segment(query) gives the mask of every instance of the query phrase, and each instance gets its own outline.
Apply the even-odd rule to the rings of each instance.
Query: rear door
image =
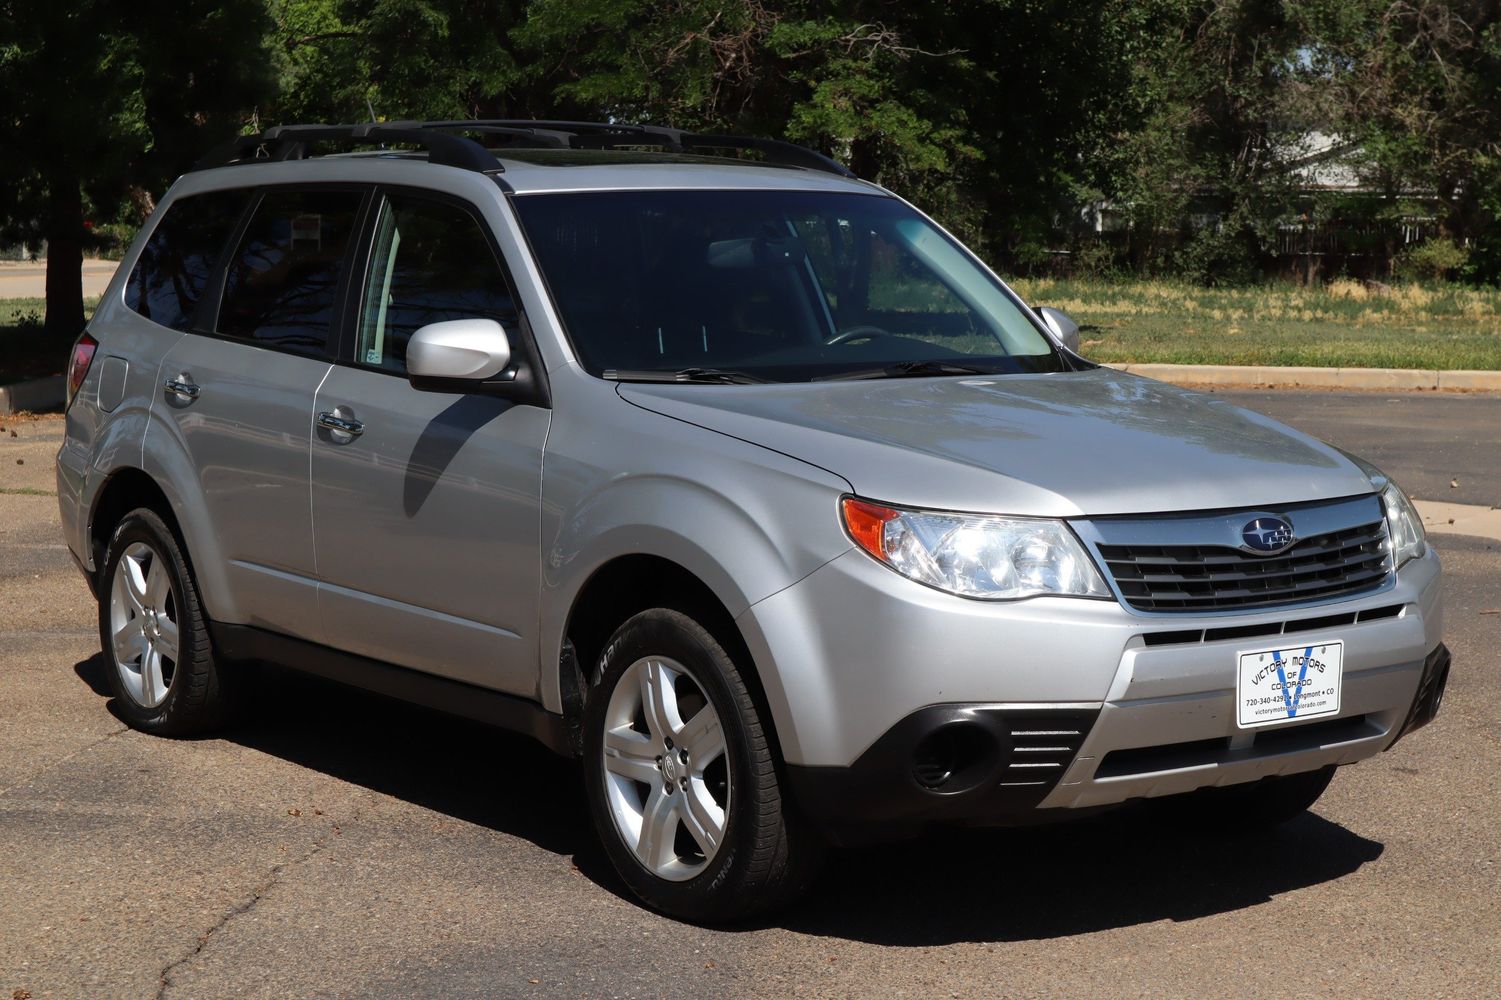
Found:
[[[379,197],[350,327],[354,343],[317,391],[312,459],[312,507],[325,641],[347,651],[513,693],[535,695],[540,564],[539,503],[542,453],[551,411],[487,395],[416,391],[406,379],[405,352],[410,335],[428,322],[477,317],[498,320],[517,349],[525,335],[509,276],[487,229],[471,206],[436,195],[392,190]],[[359,433],[346,433],[318,421],[352,421]]]
[[[351,245],[367,192],[346,188],[270,188],[259,194],[219,271],[223,289],[217,311],[207,302],[188,333],[165,356],[160,372],[160,403],[189,458],[229,582],[235,621],[312,639],[319,631],[309,489],[310,414],[316,389],[331,368],[332,339]]]

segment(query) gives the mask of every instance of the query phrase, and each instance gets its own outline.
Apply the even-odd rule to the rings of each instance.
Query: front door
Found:
[[[535,695],[540,564],[539,503],[542,453],[551,411],[487,396],[413,390],[405,376],[405,345],[414,331],[430,322],[478,317],[499,321],[515,345],[521,335],[513,291],[493,244],[476,215],[457,202],[392,192],[379,205],[356,318],[353,364],[334,367],[318,391],[313,411],[312,510],[325,640],[339,649],[512,693]],[[339,430],[331,417],[356,430]]]

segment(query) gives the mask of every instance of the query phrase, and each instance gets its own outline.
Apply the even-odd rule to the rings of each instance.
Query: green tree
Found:
[[[525,0],[268,0],[281,88],[271,112],[280,122],[365,121],[372,109],[381,120],[529,116],[548,110],[531,105],[512,48],[509,34],[524,19]]]
[[[0,159],[0,231],[6,240],[47,241],[46,330],[61,343],[72,339],[82,329],[81,261],[90,238],[84,222],[134,210],[138,222],[153,206],[151,196],[211,145],[240,126],[242,113],[267,95],[272,82],[260,43],[267,24],[260,0],[192,0],[170,5],[133,4],[122,0],[83,0],[56,4],[0,0],[0,120],[7,122],[7,152]]]
[[[1501,5],[1483,0],[1330,0],[1335,10],[1325,11],[1318,53],[1329,66],[1333,101],[1329,116],[1339,130],[1360,141],[1376,170],[1395,191],[1432,191],[1441,207],[1440,223],[1445,240],[1474,244],[1471,256],[1474,278],[1501,280]]]

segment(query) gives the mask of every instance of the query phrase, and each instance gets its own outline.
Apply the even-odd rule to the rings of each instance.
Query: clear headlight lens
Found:
[[[1080,542],[1061,521],[899,509],[847,496],[841,503],[844,524],[851,537],[870,555],[917,582],[960,596],[993,600],[1008,600],[1043,595],[1107,597],[1111,594]]]
[[[1394,568],[1399,567],[1411,559],[1423,556],[1426,552],[1426,538],[1421,518],[1404,492],[1394,483],[1383,476],[1379,482],[1373,476],[1373,485],[1378,486],[1385,513],[1394,559]]]

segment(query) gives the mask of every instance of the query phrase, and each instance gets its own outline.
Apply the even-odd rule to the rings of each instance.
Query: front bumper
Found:
[[[740,624],[759,669],[795,790],[817,818],[844,825],[942,821],[1007,821],[1032,810],[1078,809],[1353,762],[1390,747],[1421,706],[1420,684],[1432,687],[1440,676],[1442,611],[1438,558],[1432,553],[1408,563],[1389,586],[1347,600],[1234,615],[1145,615],[1111,601],[1047,598],[1004,604],[967,601],[909,582],[859,552],[850,552],[742,614]],[[993,770],[959,791],[927,790],[913,777],[911,755],[929,730],[969,720],[990,734],[996,765],[1007,767],[1012,720],[1046,719],[1051,714],[1083,727],[1049,784],[1009,791]],[[1236,654],[1275,645],[1337,640],[1346,646],[1340,716],[1252,730],[1236,728],[1234,699]]]

